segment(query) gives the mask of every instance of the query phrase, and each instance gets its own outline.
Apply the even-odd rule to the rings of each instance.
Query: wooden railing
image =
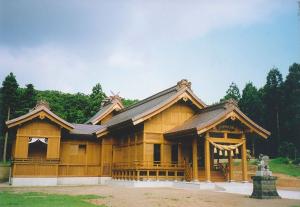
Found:
[[[98,164],[60,164],[58,160],[54,160],[32,159],[15,159],[12,163],[13,172],[13,176],[18,177],[75,177],[87,176],[91,177],[95,176],[101,176],[101,166]]]
[[[145,169],[150,168],[184,168],[184,164],[182,163],[172,162],[168,162],[150,161],[135,161],[131,162],[121,162],[113,163],[112,166],[113,169],[120,169],[137,168],[141,168]]]
[[[170,162],[166,162],[136,161],[131,162],[125,162],[113,163],[112,168],[112,176],[114,179],[137,180],[184,180],[184,171],[185,167],[182,163]]]

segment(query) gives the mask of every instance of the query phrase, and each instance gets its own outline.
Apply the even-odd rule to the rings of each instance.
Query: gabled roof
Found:
[[[126,123],[136,125],[157,114],[175,103],[181,99],[189,100],[196,106],[200,109],[206,107],[205,103],[201,100],[194,94],[190,88],[190,84],[187,80],[183,80],[179,82],[178,81],[177,85],[160,92],[145,99],[129,107],[120,110],[118,114],[111,118],[106,124],[106,128],[101,129],[95,134],[99,135],[109,128]]]
[[[119,97],[115,96],[110,96],[108,100],[106,100],[98,112],[85,123],[86,124],[96,124],[103,119],[108,115],[115,110],[118,111],[124,108],[123,104],[121,102]]]
[[[199,113],[195,115],[186,121],[181,125],[174,128],[165,133],[165,136],[175,136],[187,134],[193,132],[197,132],[199,135],[209,130],[215,126],[221,123],[229,118],[236,118],[249,128],[261,136],[265,138],[269,137],[271,133],[258,125],[243,113],[239,109],[234,101],[230,100],[225,102],[207,107],[208,108],[201,109]]]
[[[95,133],[104,127],[103,125],[99,125],[83,124],[73,124],[74,127],[75,128],[70,131],[70,134],[87,135],[91,135]]]
[[[38,117],[41,119],[47,118],[64,128],[68,130],[72,130],[74,127],[72,124],[66,121],[55,114],[51,111],[50,110],[45,103],[40,103],[28,113],[26,114],[11,120],[6,121],[6,124],[8,128],[10,128],[26,122]]]

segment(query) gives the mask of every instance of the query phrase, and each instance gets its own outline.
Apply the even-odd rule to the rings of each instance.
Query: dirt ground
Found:
[[[89,201],[96,204],[105,204],[106,206],[121,207],[155,207],[164,206],[174,207],[176,206],[183,207],[187,206],[192,207],[216,207],[214,206],[223,207],[236,207],[234,206],[242,207],[265,206],[276,207],[293,207],[300,206],[300,200],[279,199],[273,200],[263,200],[251,199],[246,196],[242,195],[217,192],[206,190],[194,190],[167,188],[134,188],[110,186],[76,186],[60,187],[0,187],[0,191],[7,190],[18,192],[38,192],[62,194],[76,195],[89,194],[94,194],[104,196],[104,198]]]

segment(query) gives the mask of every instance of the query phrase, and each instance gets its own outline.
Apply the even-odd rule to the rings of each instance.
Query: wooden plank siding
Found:
[[[178,142],[174,141],[170,141],[164,138],[163,133],[181,124],[188,119],[192,117],[195,113],[191,106],[184,102],[180,101],[164,111],[151,118],[144,123],[144,133],[146,146],[149,148],[146,154],[147,154],[145,161],[149,161],[153,160],[153,151],[151,147],[154,144],[161,144],[161,162],[171,162],[171,145]],[[182,161],[182,157],[178,157],[178,161]],[[178,155],[181,156],[179,152]]]
[[[178,145],[178,163],[172,163],[171,156],[171,150],[172,144],[178,144],[178,142],[166,140],[163,135],[166,131],[171,129],[176,126],[181,124],[195,114],[195,112],[193,108],[185,102],[179,101],[167,109],[145,121],[143,124],[142,130],[134,133],[125,133],[119,137],[115,138],[116,142],[114,146],[114,157],[113,162],[112,177],[118,179],[131,179],[138,180],[149,179],[172,180],[184,180],[184,169],[181,145]],[[156,162],[153,160],[154,156],[154,144],[160,144],[160,151],[161,157],[160,162]]]
[[[14,158],[12,171],[13,177],[45,177],[68,176],[101,176],[101,146],[99,140],[92,141],[90,140],[77,140],[71,137],[61,139],[61,127],[47,120],[34,119],[18,128],[14,145],[15,145],[13,154]],[[29,138],[33,137],[44,138],[48,138],[46,157],[44,158],[35,154],[33,158],[29,156]]]

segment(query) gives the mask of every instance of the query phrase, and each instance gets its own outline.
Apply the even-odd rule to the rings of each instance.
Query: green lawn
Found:
[[[271,159],[269,163],[270,170],[274,173],[279,173],[289,175],[289,176],[300,177],[300,166],[289,163],[289,162],[287,158],[278,157],[280,158]],[[241,161],[239,160],[235,160],[234,163],[235,166],[239,166],[241,165]],[[256,160],[250,160],[248,163],[251,165],[256,165]]]
[[[295,164],[286,163],[285,159],[281,158],[274,158],[276,159],[272,159],[269,164],[270,168],[271,171],[275,173],[280,173],[296,177],[300,177],[300,166],[294,165]]]
[[[88,202],[87,200],[101,198],[100,196],[94,195],[86,195],[72,196],[68,195],[50,194],[30,192],[26,193],[17,193],[6,191],[2,191],[4,192],[0,192],[0,206],[6,207],[53,207],[93,207],[98,206]]]

